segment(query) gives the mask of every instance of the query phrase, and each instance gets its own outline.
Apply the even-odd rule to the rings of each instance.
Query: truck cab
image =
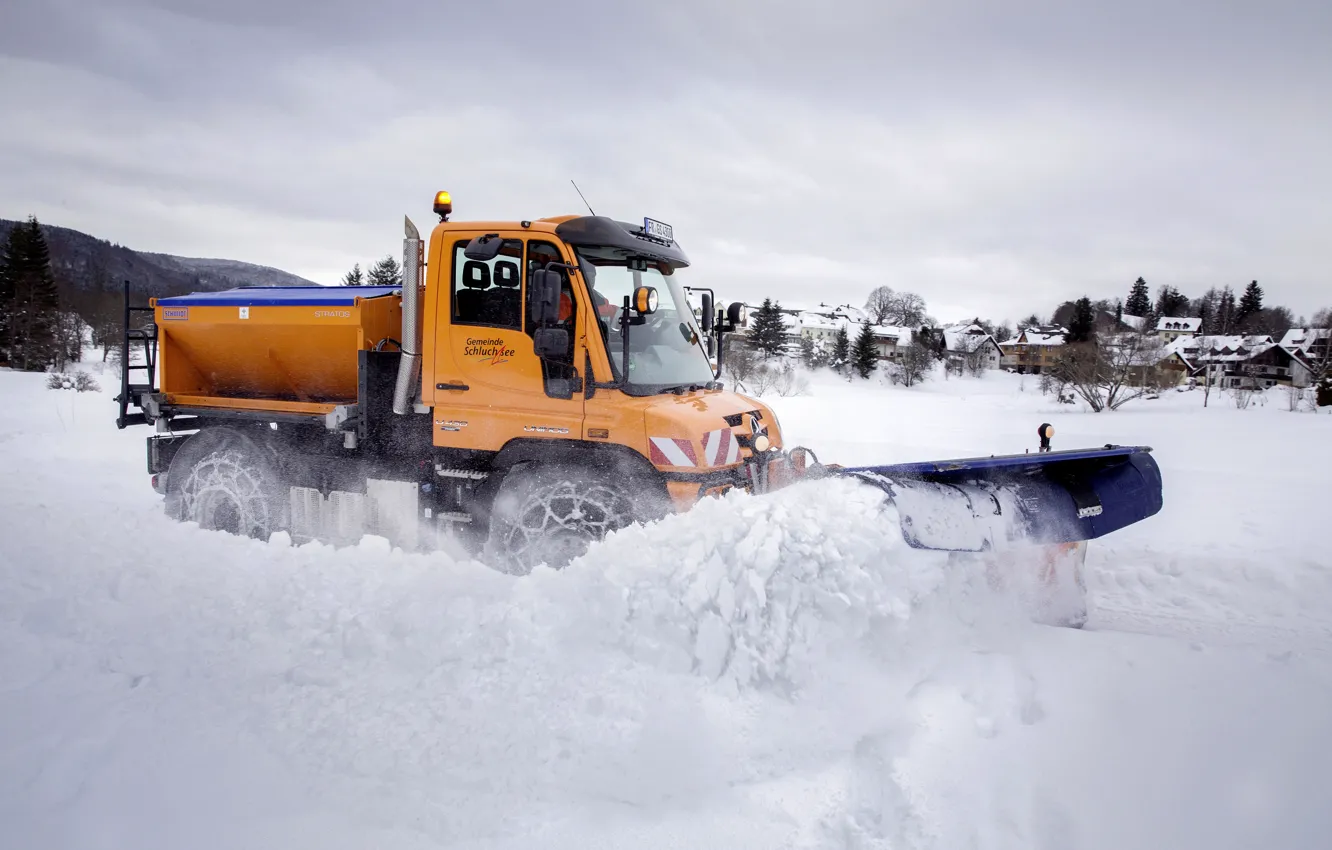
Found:
[[[432,441],[438,447],[532,453],[557,456],[566,451],[628,450],[649,463],[681,508],[693,503],[701,486],[738,484],[733,474],[760,434],[763,449],[780,449],[780,432],[770,408],[723,388],[716,378],[704,332],[687,301],[682,282],[689,260],[664,228],[650,235],[646,228],[601,217],[565,217],[521,222],[441,222],[430,235],[423,312],[421,402],[433,411]],[[548,276],[558,291],[555,315],[542,319],[537,282]]]

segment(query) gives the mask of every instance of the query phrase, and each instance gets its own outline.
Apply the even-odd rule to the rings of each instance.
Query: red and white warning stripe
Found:
[[[662,437],[649,437],[650,460],[654,465],[682,467],[697,467],[697,459],[692,442],[688,440]]]
[[[706,466],[727,466],[739,461],[739,445],[730,428],[709,431],[703,438],[703,450]]]

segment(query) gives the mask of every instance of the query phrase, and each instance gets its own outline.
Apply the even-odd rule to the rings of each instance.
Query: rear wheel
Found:
[[[491,511],[489,534],[486,547],[488,560],[508,572],[524,575],[541,563],[560,569],[585,552],[591,544],[631,524],[661,516],[663,501],[650,485],[635,485],[634,480],[614,481],[570,467],[528,467],[514,470],[506,476],[497,493]]]
[[[173,460],[167,482],[167,513],[178,520],[197,523],[201,528],[222,531],[266,541],[271,533],[285,527],[280,481],[275,465],[264,449],[253,440],[236,431],[198,433],[184,444]]]

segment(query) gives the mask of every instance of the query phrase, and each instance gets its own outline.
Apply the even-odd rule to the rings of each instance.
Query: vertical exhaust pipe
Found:
[[[402,290],[401,311],[402,315],[401,356],[392,405],[395,414],[404,415],[412,411],[416,398],[415,386],[418,381],[421,342],[420,337],[420,285],[423,260],[423,244],[418,229],[405,215],[405,233],[402,270]]]

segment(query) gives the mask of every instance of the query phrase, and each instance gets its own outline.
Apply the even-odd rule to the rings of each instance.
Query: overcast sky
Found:
[[[1196,295],[1208,286],[1261,281],[1269,300],[1307,315],[1332,301],[1332,4],[1327,1],[1028,0],[801,2],[745,0],[376,3],[342,0],[5,0],[0,11],[0,218],[28,215],[149,251],[251,260],[331,284],[353,264],[400,251],[402,214],[429,228],[433,192],[451,190],[457,218],[532,218],[583,211],[569,180],[575,178],[597,212],[632,221],[647,215],[669,222],[694,264],[688,276],[728,300],[773,296],[792,304],[861,303],[880,283],[922,293],[936,319],[1017,318],[1075,296],[1124,297],[1136,276]]]

